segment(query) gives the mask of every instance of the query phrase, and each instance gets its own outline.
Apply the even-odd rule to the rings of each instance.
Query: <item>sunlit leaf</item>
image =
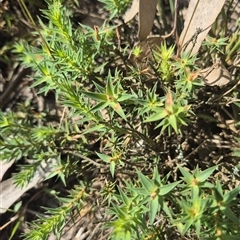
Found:
[[[169,122],[172,127],[177,134],[178,132],[177,119],[175,115],[173,114],[171,114],[168,119]]]
[[[107,163],[111,163],[110,162],[112,158],[112,157],[105,154],[97,153],[96,151],[96,153],[99,157],[101,159],[105,162]]]
[[[152,200],[151,200],[149,204],[150,206],[149,216],[150,224],[153,224],[158,210],[159,208],[158,196],[157,196]]]
[[[155,186],[152,180],[151,180],[144,175],[140,172],[137,172],[139,178],[143,186],[149,193],[150,194],[154,191],[155,187]]]
[[[162,196],[167,194],[168,193],[180,183],[182,181],[176,181],[178,182],[171,183],[167,185],[163,186],[160,187],[160,191],[159,194],[160,195]]]
[[[164,118],[168,115],[168,112],[163,108],[159,108],[157,113],[152,114],[151,116],[147,118],[144,122],[150,122],[157,121]]]
[[[121,116],[126,122],[127,120],[125,114],[121,106],[118,102],[114,101],[115,102],[110,102],[109,104],[113,109],[113,110],[119,114],[119,116]]]
[[[110,164],[110,170],[112,177],[114,177],[115,169],[116,164],[115,161],[111,161]]]
[[[203,182],[216,170],[218,166],[214,166],[209,168],[208,168],[202,172],[197,176],[196,177],[198,181]]]
[[[98,101],[108,101],[108,98],[106,94],[100,93],[90,92],[84,91],[81,93],[83,93],[90,98]]]

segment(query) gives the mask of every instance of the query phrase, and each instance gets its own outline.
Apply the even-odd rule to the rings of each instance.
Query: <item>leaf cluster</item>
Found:
[[[119,35],[118,29],[107,21],[100,27],[96,26],[92,28],[81,24],[77,27],[73,26],[68,9],[60,0],[47,0],[48,8],[41,11],[45,20],[39,17],[39,26],[35,25],[35,42],[23,41],[15,44],[14,52],[18,54],[24,66],[32,69],[32,86],[38,93],[46,98],[52,93],[61,108],[61,116],[55,121],[50,121],[48,111],[39,112],[28,102],[18,106],[19,112],[0,112],[0,153],[3,159],[19,161],[24,159],[24,163],[19,166],[22,171],[15,176],[16,185],[24,186],[34,177],[42,163],[46,163],[50,170],[44,180],[59,179],[66,185],[68,177],[74,175],[82,180],[70,193],[66,199],[55,196],[59,203],[57,208],[45,208],[46,216],[40,217],[33,223],[29,225],[29,232],[25,235],[25,239],[47,239],[52,232],[60,239],[67,217],[74,219],[73,213],[76,209],[80,213],[91,202],[91,211],[100,206],[110,210],[104,213],[106,217],[105,228],[111,231],[110,239],[165,239],[170,229],[184,236],[195,236],[199,239],[235,239],[239,234],[238,218],[239,214],[239,204],[236,200],[240,190],[239,186],[229,191],[217,180],[211,180],[211,176],[217,167],[211,167],[202,171],[197,167],[192,173],[180,165],[184,165],[184,160],[175,169],[179,177],[173,180],[172,171],[162,177],[164,171],[161,168],[166,160],[162,158],[163,139],[167,136],[172,136],[177,139],[196,117],[194,106],[198,105],[197,92],[204,87],[200,77],[199,58],[184,52],[178,53],[177,45],[171,45],[166,39],[156,48],[152,48],[147,41],[148,54],[140,47],[135,47],[133,51],[134,58],[131,58],[132,44]],[[117,15],[121,15],[126,9],[130,1],[101,0],[107,10],[111,12],[110,20]],[[210,54],[223,54],[223,48],[228,47],[226,38],[215,39],[210,37],[204,43]],[[94,182],[104,177],[104,184],[96,198],[90,199]],[[235,155],[239,156],[239,150],[235,148]],[[123,47],[118,41],[124,41]]]

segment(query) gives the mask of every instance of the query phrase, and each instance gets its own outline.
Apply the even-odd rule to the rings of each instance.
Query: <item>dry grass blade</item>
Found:
[[[39,176],[35,176],[31,181],[31,182],[22,188],[20,187],[16,187],[12,178],[6,180],[0,183],[1,192],[0,196],[2,203],[1,201],[0,214],[1,214],[5,213],[9,208],[15,202],[26,192],[38,184],[40,180]]]
[[[0,163],[0,182],[2,181],[3,177],[7,170],[11,167],[15,160],[12,160],[8,162],[3,160],[1,160]]]
[[[139,31],[138,33],[139,41],[142,41],[146,39],[150,32],[152,28],[156,10],[157,0],[140,0],[139,3]]]
[[[36,172],[34,176],[28,184],[21,188],[21,187],[15,185],[14,183],[14,179],[12,178],[6,180],[0,183],[0,187],[1,191],[0,196],[0,214],[2,214],[6,212],[11,205],[15,202],[26,192],[30,189],[34,187],[41,182],[44,181],[45,177],[49,175],[53,170],[52,166],[54,166],[55,160],[56,159],[49,159],[47,163],[46,162],[42,162],[42,164],[38,167]]]
[[[125,23],[126,23],[132,20],[138,12],[139,10],[138,5],[139,7],[139,0],[133,0],[131,7],[127,10],[123,17]]]
[[[216,63],[209,67],[204,69],[200,71],[200,75],[202,76],[203,81],[206,85],[215,86],[223,86],[227,84],[231,81],[231,76],[227,69],[224,67],[222,63]]]
[[[184,25],[184,28],[181,34],[179,42],[181,49],[187,52],[191,51],[191,54],[196,54],[200,47],[202,42],[206,36],[209,31],[212,24],[213,24],[222,8],[226,0],[210,0],[212,1],[206,0],[191,0],[189,4],[188,10],[186,18]]]

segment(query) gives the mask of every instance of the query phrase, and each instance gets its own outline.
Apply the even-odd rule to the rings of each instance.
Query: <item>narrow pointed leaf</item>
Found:
[[[217,166],[212,166],[214,167],[211,167],[205,170],[196,176],[198,181],[203,182],[217,169]]]
[[[96,151],[96,153],[99,157],[101,159],[105,162],[110,163],[112,157],[109,156],[105,154],[97,153]]]
[[[239,220],[236,216],[232,211],[230,208],[227,208],[224,212],[227,217],[233,222],[235,223],[240,221]]]
[[[171,114],[168,119],[170,124],[176,133],[178,133],[178,129],[176,116],[173,114]]]
[[[108,101],[108,99],[107,95],[102,93],[97,93],[84,91],[81,93],[83,93],[90,98],[94,100],[101,101]]]
[[[153,181],[148,178],[140,172],[137,173],[140,180],[143,186],[147,191],[148,192],[151,194],[154,190],[155,187]]]
[[[159,108],[157,113],[155,113],[148,117],[144,122],[150,122],[157,121],[164,118],[168,115],[167,110],[166,112],[164,108]]]
[[[113,161],[111,161],[110,164],[110,171],[113,178],[114,176],[116,163]]]
[[[224,195],[224,202],[227,204],[232,201],[233,201],[235,197],[239,194],[240,194],[240,188],[238,185],[238,187],[232,190]]]
[[[94,106],[91,110],[91,112],[93,112],[101,110],[107,107],[108,105],[109,107],[109,102],[100,102]]]
[[[115,102],[110,102],[110,105],[114,110],[116,112],[126,121],[127,121],[125,113],[124,113],[122,108],[120,104],[119,103],[114,101]]]
[[[191,173],[190,173],[182,167],[180,166],[179,165],[179,169],[184,177],[184,179],[189,185],[194,178],[192,174],[191,176]]]
[[[150,202],[150,213],[149,211],[150,219],[150,224],[153,224],[159,207],[158,197],[156,197],[151,201]]]
[[[160,188],[159,196],[160,195],[162,196],[168,193],[180,183],[182,181],[178,181],[161,187]]]

